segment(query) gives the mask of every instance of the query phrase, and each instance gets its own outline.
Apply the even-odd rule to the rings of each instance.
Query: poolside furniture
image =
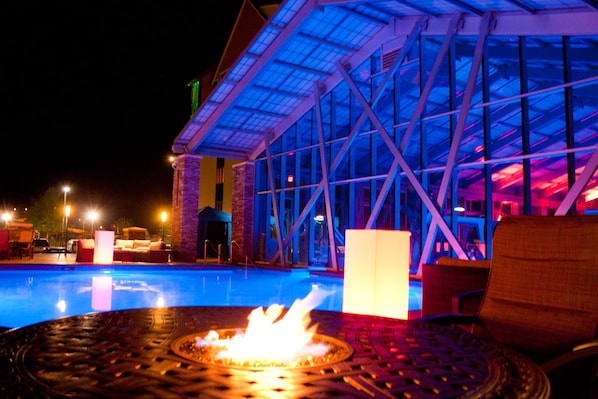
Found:
[[[77,245],[76,262],[80,262],[93,263],[94,259],[94,255],[95,243],[94,239],[79,239]]]
[[[124,262],[169,263],[170,250],[167,249],[165,243],[161,241],[156,241],[133,239],[130,240],[116,239],[113,249],[113,261]],[[76,262],[88,262],[93,263],[94,259],[95,243],[93,239],[78,239]]]
[[[453,299],[455,295],[474,290],[480,290],[486,287],[490,270],[491,260],[465,260],[443,256],[438,259],[436,264],[423,264],[421,281],[422,291],[422,302],[421,315],[426,316],[436,314],[453,312]],[[471,298],[467,301],[458,302],[462,307],[459,311],[474,313],[478,311],[481,302],[482,294]]]
[[[10,245],[10,231],[7,229],[0,229],[0,259],[9,259],[10,257],[11,250]]]
[[[489,278],[479,312],[473,315],[460,314],[422,317],[422,320],[445,324],[459,324],[472,323],[472,332],[523,352],[541,365],[551,380],[554,390],[554,397],[577,398],[589,397],[588,390],[597,395],[598,369],[598,257],[596,251],[598,240],[598,215],[571,215],[567,216],[513,216],[503,217],[496,227],[493,240],[493,250]]]
[[[170,251],[166,249],[165,243],[161,240],[155,241],[144,239],[116,239],[114,246],[114,261],[144,262],[157,263],[168,263]]]
[[[0,333],[0,358],[4,359],[0,372],[1,390],[5,397],[148,398],[350,398],[515,398],[540,399],[549,397],[550,387],[544,372],[526,356],[506,346],[490,343],[485,339],[460,329],[420,322],[366,315],[318,310],[311,310],[312,325],[317,325],[317,334],[330,337],[349,345],[352,350],[347,357],[306,367],[237,367],[189,359],[180,353],[181,345],[185,348],[185,338],[191,338],[194,346],[196,337],[204,337],[209,330],[235,330],[247,327],[247,317],[254,308],[239,306],[182,307],[148,308],[98,312],[52,320]]]
[[[26,229],[18,230],[18,237],[12,244],[12,254],[14,258],[22,259],[24,257],[29,257],[31,260],[33,257],[33,250],[34,252],[33,243],[33,230]]]

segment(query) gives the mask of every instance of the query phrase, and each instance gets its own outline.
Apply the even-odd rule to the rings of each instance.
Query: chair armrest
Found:
[[[589,357],[598,356],[598,339],[593,339],[582,344],[575,346],[572,350],[549,360],[541,364],[542,369],[547,373],[578,360]]]
[[[429,322],[429,323],[448,326],[453,325],[464,325],[477,324],[479,320],[478,316],[474,314],[450,313],[445,313],[443,314],[438,314],[423,316],[417,319],[418,321]]]
[[[452,300],[452,313],[462,313],[464,306],[465,302],[472,301],[476,301],[480,304],[486,289],[476,289],[464,292],[453,295]]]

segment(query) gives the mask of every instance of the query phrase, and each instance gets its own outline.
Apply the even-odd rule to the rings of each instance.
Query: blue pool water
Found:
[[[297,298],[304,298],[313,288],[332,292],[317,309],[336,311],[342,311],[343,278],[311,275],[308,270],[300,269],[288,272],[248,269],[236,267],[211,269],[168,267],[118,267],[67,268],[63,270],[1,270],[0,275],[0,327],[20,327],[51,319],[99,311],[149,307],[176,306],[268,306],[274,303],[290,307]],[[418,282],[411,282],[410,286],[409,305],[410,310],[421,309],[421,290]]]

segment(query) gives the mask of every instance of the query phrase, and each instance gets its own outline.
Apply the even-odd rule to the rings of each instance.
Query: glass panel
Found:
[[[522,179],[522,173],[523,167],[521,162],[515,162],[511,163],[492,165],[493,202],[493,220],[499,220],[502,216],[509,215],[519,215],[521,212],[523,201],[521,189]]]
[[[442,64],[437,73],[433,87],[428,97],[423,116],[440,114],[450,111],[451,102],[446,100],[449,98],[450,84],[451,80],[448,65],[448,57],[445,56]],[[427,55],[422,60],[423,78],[421,84],[423,88],[427,83],[427,78],[431,72],[445,37],[427,37],[422,40],[422,50]]]
[[[295,170],[296,154],[294,151],[288,150],[287,154],[283,158],[285,165],[285,175],[283,181],[284,187],[295,187]]]
[[[334,214],[336,219],[335,226],[339,234],[343,241],[339,242],[340,245],[344,245],[345,230],[351,226],[349,217],[350,213],[350,196],[349,192],[350,186],[349,184],[343,184],[334,186],[335,199],[335,203]]]
[[[350,93],[347,85],[343,82],[339,87],[335,88],[332,93],[333,103],[332,101],[333,122],[332,129],[333,133],[332,136],[334,140],[348,136],[350,132]]]
[[[454,97],[455,103],[451,109],[460,109],[462,105],[463,95],[469,78],[472,60],[477,40],[475,37],[459,37],[454,40],[454,56],[453,56],[455,72],[455,90]],[[481,74],[477,73],[478,79],[480,78]]]
[[[272,156],[279,154],[282,152],[282,147],[283,149],[282,142],[282,137],[284,136],[279,136],[278,138],[274,140],[275,141],[270,144],[270,151]]]
[[[257,241],[256,245],[255,260],[258,261],[267,261],[266,256],[266,240],[270,233],[269,203],[268,205],[269,196],[266,194],[262,195],[257,195],[255,201],[255,213],[256,217],[255,224],[256,232],[254,236]]]
[[[442,117],[424,121],[423,124],[424,149],[427,160],[426,168],[440,167],[438,166],[444,167],[447,163],[449,148],[450,150],[450,139],[451,133],[450,131],[451,123],[449,115]]]
[[[382,207],[379,212],[375,224],[375,228],[378,229],[392,230],[396,229],[395,224],[395,204],[394,187],[394,183],[390,186],[390,190],[384,199]],[[384,183],[384,180],[380,179],[375,182],[377,190],[377,194],[376,199],[378,201],[381,195],[380,191]]]
[[[488,71],[488,78],[486,81],[489,86],[489,93],[487,93],[490,101],[496,101],[520,95],[521,90],[519,48],[519,41],[517,37],[489,37],[487,40],[487,48],[485,52],[485,59]],[[499,120],[503,117],[509,115],[509,110],[513,107],[502,108],[507,103],[502,103],[501,107],[496,108],[496,113],[492,115],[494,120]],[[518,100],[513,106],[518,107]]]
[[[577,203],[577,213],[598,213],[598,173],[594,173],[593,176],[585,187]],[[582,172],[594,151],[598,151],[598,148],[597,150],[576,155],[575,160],[577,167],[576,171],[577,177]],[[598,140],[598,134],[596,134],[594,139]]]
[[[314,247],[314,258],[312,264],[315,266],[328,266],[329,245],[328,228],[328,221],[326,217],[326,209],[323,194],[316,202],[312,219],[314,228],[314,239],[313,243]]]
[[[377,134],[372,136],[372,153],[375,158],[372,163],[372,171],[374,175],[387,174],[394,159],[394,157],[388,146],[379,134]]]
[[[353,228],[357,229],[364,228],[369,217],[370,213],[370,187],[369,182],[361,182],[354,185],[355,194],[354,221],[354,226]]]
[[[267,171],[267,163],[265,159],[260,160],[256,161],[256,192],[267,191],[269,188],[269,183]]]
[[[313,183],[312,174],[312,169],[313,171],[312,165],[313,159],[312,155],[314,151],[313,149],[307,149],[309,150],[304,150],[300,152],[300,173],[299,180],[297,183],[298,185],[303,186],[308,185]]]
[[[298,120],[296,124],[297,134],[297,144],[298,148],[304,148],[313,144],[312,137],[312,117],[313,113],[311,109],[303,116]]]
[[[454,209],[453,215],[456,217],[456,236],[462,248],[470,259],[485,259],[487,254],[486,249],[487,243],[485,239],[485,221],[484,178],[484,170],[482,165],[479,165],[458,170],[458,200],[456,205],[463,208]]]
[[[568,190],[567,165],[567,160],[566,156],[560,156],[556,157],[538,158],[530,160],[532,201],[532,213],[538,215],[553,215],[558,207],[562,198],[565,196]]]
[[[343,180],[348,179],[350,175],[349,172],[349,158],[347,153],[343,154],[340,162],[336,168],[335,172],[333,175],[335,181]],[[331,151],[332,151],[330,159],[331,164],[338,155],[341,148],[344,143],[345,142],[337,141],[331,145]]]
[[[355,177],[363,177],[371,175],[371,166],[370,143],[370,135],[360,135],[353,143],[351,147],[350,153],[351,159],[354,164],[354,169]]]
[[[298,242],[298,263],[304,265],[308,265],[310,258],[309,254],[310,252],[310,237],[313,233],[312,225],[309,216],[303,220],[297,230]],[[311,196],[311,191],[303,189],[299,193],[299,199],[300,203],[298,208],[300,213],[302,212],[307,202]]]
[[[412,60],[400,68],[399,72],[395,76],[395,89],[398,93],[395,93],[395,98],[398,98],[396,112],[400,113],[395,118],[396,123],[408,123],[411,119],[415,111],[416,106],[420,96],[420,69],[419,56],[414,56]]]
[[[529,137],[531,153],[539,153],[553,151],[563,150],[567,148],[566,139],[566,127],[564,90],[560,90],[541,95],[531,97],[529,101],[530,117],[530,130]]]
[[[458,148],[457,157],[457,164],[466,164],[478,161],[483,160],[484,136],[484,127],[482,109],[473,109],[469,112],[460,144]]]
[[[328,142],[330,140],[331,118],[331,93],[322,98],[321,103],[322,125],[324,142]],[[317,122],[315,125],[315,131],[316,137],[319,137],[319,133],[317,130]],[[317,139],[316,142],[319,143],[319,139]]]

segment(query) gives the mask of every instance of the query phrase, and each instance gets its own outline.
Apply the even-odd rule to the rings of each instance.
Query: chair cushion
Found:
[[[136,249],[142,247],[146,248],[150,246],[151,240],[146,240],[136,239],[134,240],[133,241],[133,248]]]
[[[115,246],[117,246],[124,249],[125,248],[133,248],[134,240],[116,239],[115,244]]]
[[[161,250],[165,248],[164,243],[161,241],[154,241],[150,243],[149,248],[151,250]]]
[[[79,242],[79,247],[77,248],[84,249],[94,249],[95,245],[94,239],[80,239]]]

